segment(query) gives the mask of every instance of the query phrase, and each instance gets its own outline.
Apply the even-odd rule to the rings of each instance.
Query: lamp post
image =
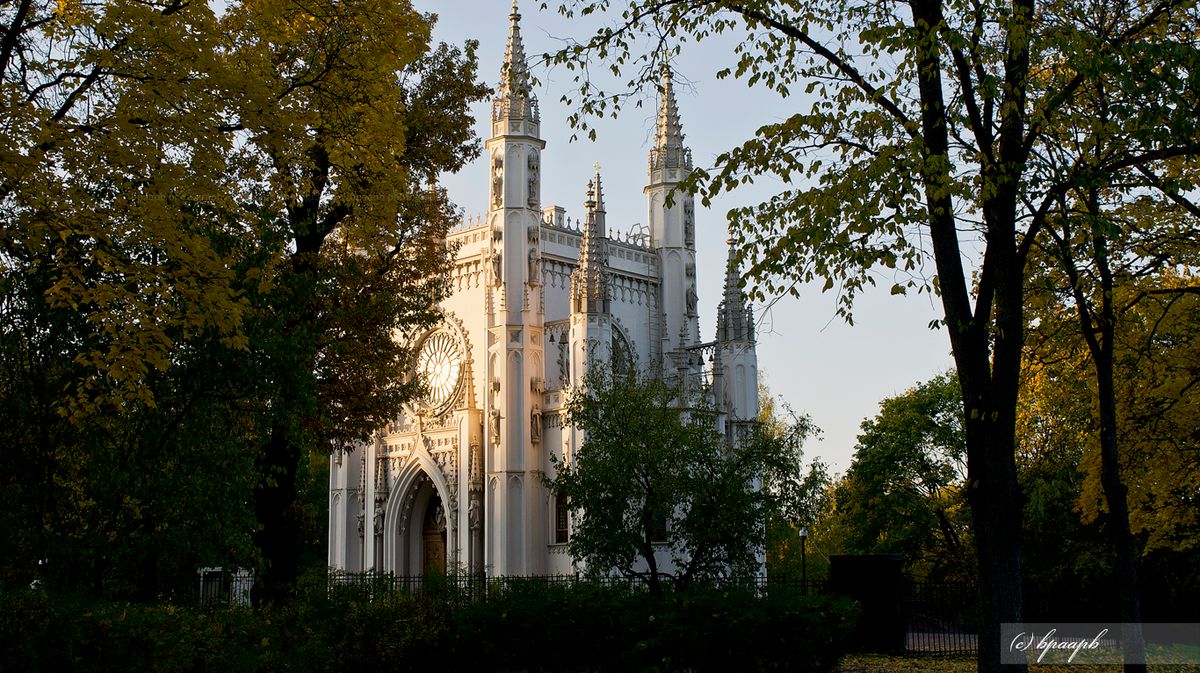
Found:
[[[799,535],[801,543],[802,565],[802,589],[805,595],[807,594],[806,559],[806,540],[808,533],[806,526],[799,529]]]

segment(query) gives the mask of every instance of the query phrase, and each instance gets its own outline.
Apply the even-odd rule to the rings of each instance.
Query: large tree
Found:
[[[486,92],[476,81],[473,45],[463,50],[430,46],[431,18],[390,0],[304,3],[273,0],[231,6],[221,24],[235,42],[230,56],[237,70],[250,75],[237,81],[236,129],[242,139],[240,158],[246,173],[239,195],[256,217],[247,224],[255,238],[277,242],[281,255],[255,290],[262,307],[252,322],[249,359],[263,374],[257,397],[264,415],[258,432],[260,481],[254,499],[260,526],[257,539],[266,564],[258,596],[269,600],[286,596],[296,576],[296,471],[307,447],[336,450],[362,439],[397,413],[400,403],[417,393],[418,380],[397,375],[412,357],[396,336],[401,328],[431,323],[437,303],[445,296],[452,252],[443,241],[455,214],[436,182],[439,172],[456,170],[479,151],[468,104]]]
[[[451,252],[444,241],[455,212],[436,183],[439,172],[458,169],[479,150],[467,106],[486,92],[475,80],[475,50],[431,45],[432,16],[416,13],[408,2],[252,0],[228,5],[219,17],[206,3],[113,1],[95,4],[25,0],[5,5],[0,57],[5,124],[0,131],[0,191],[4,287],[5,332],[5,396],[31,390],[29,419],[50,423],[12,429],[29,464],[17,478],[32,478],[46,517],[61,532],[80,503],[106,514],[118,505],[143,529],[185,525],[211,496],[235,512],[253,502],[255,538],[260,551],[260,598],[286,597],[296,577],[297,473],[306,451],[326,452],[364,438],[418,390],[416,381],[396,375],[409,355],[393,336],[403,328],[427,322],[444,293]],[[157,496],[192,497],[186,518],[170,503],[122,491],[148,482]],[[100,458],[119,474],[109,483],[81,468]],[[116,503],[88,496],[90,487],[107,483]],[[44,542],[29,545],[35,559],[52,555]],[[121,540],[129,525],[98,528]]]
[[[1103,491],[1109,515],[1108,527],[1116,553],[1115,576],[1121,600],[1121,618],[1126,625],[1126,670],[1145,670],[1138,624],[1142,622],[1134,540],[1129,521],[1128,495],[1119,459],[1116,346],[1118,323],[1124,309],[1116,300],[1117,288],[1139,278],[1144,287],[1165,269],[1183,266],[1194,268],[1200,248],[1194,236],[1200,209],[1191,199],[1197,162],[1190,152],[1160,158],[1153,167],[1126,158],[1149,149],[1155,150],[1195,128],[1194,108],[1180,108],[1187,98],[1185,80],[1191,65],[1185,57],[1183,72],[1154,70],[1158,64],[1136,59],[1121,66],[1134,68],[1134,77],[1118,77],[1104,71],[1113,66],[1100,60],[1093,67],[1103,76],[1089,77],[1062,106],[1053,127],[1047,129],[1054,153],[1033,156],[1034,173],[1061,186],[1053,198],[1044,202],[1043,238],[1032,248],[1030,290],[1057,294],[1062,311],[1033,315],[1039,332],[1062,330],[1062,317],[1073,316],[1074,329],[1068,330],[1082,341],[1092,365]],[[1190,42],[1187,25],[1167,25],[1167,57],[1175,51],[1171,41]],[[1086,166],[1110,164],[1106,179],[1070,180],[1067,174],[1087,172]],[[1082,31],[1063,31],[1062,41],[1076,41],[1098,48],[1097,39]],[[1154,123],[1122,125],[1118,120],[1134,109]]]
[[[1022,395],[1022,445],[1027,482],[1037,487],[1030,492],[1030,504],[1039,506],[1027,520],[1045,520],[1045,494],[1054,499],[1055,482],[1070,481],[1066,502],[1072,525],[1105,530],[1123,546],[1110,570],[1107,557],[1101,567],[1124,584],[1120,593],[1123,614],[1130,610],[1130,579],[1125,575],[1136,561],[1159,568],[1185,560],[1197,546],[1196,492],[1200,477],[1200,462],[1195,460],[1196,407],[1190,390],[1196,385],[1196,307],[1195,278],[1167,271],[1139,279],[1122,272],[1107,297],[1085,296],[1081,305],[1072,287],[1089,288],[1089,281],[1079,277],[1068,283],[1063,272],[1037,278],[1031,311],[1037,319],[1027,350],[1029,371]],[[1082,334],[1080,314],[1108,305],[1108,327],[1093,325]],[[1153,600],[1161,611],[1165,586],[1156,577]],[[1194,591],[1194,582],[1175,580],[1169,591]],[[1074,574],[1081,577],[1086,555],[1075,554]],[[1109,368],[1107,382],[1095,373],[1100,366]],[[1097,359],[1095,350],[1101,338],[1105,341]],[[1121,475],[1114,494],[1114,471]],[[1063,555],[1056,543],[1052,555]]]
[[[767,202],[731,211],[735,241],[763,292],[794,289],[796,281],[823,280],[826,288],[839,287],[847,313],[856,292],[871,283],[879,269],[895,269],[894,292],[931,289],[939,294],[956,367],[964,410],[968,484],[981,590],[980,671],[995,671],[1001,667],[1000,623],[1021,620],[1021,502],[1014,451],[1015,420],[1025,319],[1024,290],[1029,251],[1060,195],[1080,184],[1104,184],[1129,167],[1161,174],[1170,159],[1195,154],[1195,88],[1179,85],[1194,76],[1200,57],[1194,43],[1196,15],[1183,0],[1144,3],[926,0],[889,4],[832,0],[634,0],[613,11],[620,15],[584,43],[567,47],[551,59],[579,69],[581,119],[619,109],[620,97],[591,81],[590,59],[607,59],[629,89],[654,82],[652,62],[679,52],[682,44],[722,33],[738,32],[733,65],[721,72],[773,90],[790,103],[793,90],[807,90],[804,106],[780,122],[764,125],[749,141],[718,158],[713,170],[697,172],[689,183],[709,197],[765,175],[778,178],[787,188]],[[1112,80],[1142,87],[1142,96],[1160,104],[1117,109],[1105,132],[1125,139],[1110,156],[1076,164],[1057,162],[1057,129],[1066,103],[1083,88],[1100,91]],[[566,15],[588,14],[613,8],[609,1],[577,0],[559,5]],[[925,257],[932,257],[936,278],[921,275]]]
[[[568,401],[565,423],[582,432],[583,442],[574,454],[555,461],[547,487],[564,496],[574,517],[569,543],[572,556],[583,561],[586,571],[603,576],[614,570],[627,576],[644,578],[653,593],[660,593],[662,580],[669,579],[680,587],[697,580],[752,577],[760,570],[767,520],[785,511],[784,501],[792,494],[800,468],[799,446],[811,425],[805,424],[792,435],[794,440],[774,441],[771,435],[754,432],[732,441],[717,426],[718,417],[700,391],[685,392],[657,379],[609,375],[594,370]],[[773,475],[774,488],[760,488],[765,475]]]
[[[965,482],[963,423],[957,382],[951,374],[945,374],[917,385],[902,394],[884,399],[875,418],[863,420],[852,464],[834,492],[834,512],[843,531],[842,542],[851,553],[900,553],[904,558],[907,571],[934,579],[973,579],[971,536],[967,529],[967,516],[962,488]]]
[[[15,544],[5,550],[4,572],[24,579],[39,566],[46,580],[111,593],[157,594],[159,573],[192,572],[197,562],[245,561],[249,524],[244,505],[253,457],[220,427],[237,427],[236,413],[212,396],[216,355],[245,345],[242,323],[248,305],[239,291],[232,241],[239,233],[232,200],[237,180],[225,165],[232,141],[217,128],[228,120],[216,18],[204,4],[172,2],[55,3],[27,0],[4,5],[0,60],[0,234],[3,363],[5,516]]]

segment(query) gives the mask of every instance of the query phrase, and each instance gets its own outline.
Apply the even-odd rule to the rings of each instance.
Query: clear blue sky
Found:
[[[758,310],[758,360],[767,386],[797,411],[811,415],[825,437],[806,446],[806,458],[819,457],[840,473],[849,465],[861,420],[876,415],[879,402],[951,367],[946,331],[930,331],[927,323],[940,316],[940,309],[928,295],[890,296],[891,276],[879,275],[880,289],[858,297],[853,327],[835,315],[835,296],[812,286],[802,286],[800,299],[782,298],[767,311]],[[568,109],[558,100],[573,84],[571,72],[536,67],[543,137],[548,143],[543,155],[543,204],[565,206],[569,217],[580,217],[586,184],[596,161],[602,166],[609,228],[623,231],[647,220],[643,189],[654,124],[655,100],[649,97],[641,108],[627,107],[618,120],[596,123],[598,140],[569,142]],[[802,95],[786,99],[733,80],[716,80],[715,73],[733,62],[731,37],[692,44],[675,64],[677,97],[686,140],[698,166],[710,166],[715,157],[753,134],[758,127],[808,108]],[[413,0],[418,9],[439,14],[435,39],[460,44],[469,39],[478,39],[482,78],[495,88],[507,37],[509,0]],[[731,207],[759,203],[781,186],[764,181],[715,201],[711,209],[697,208],[698,289],[702,339],[712,339],[722,284],[727,232],[725,214]],[[522,0],[522,34],[530,60],[561,45],[563,38],[585,39],[594,22],[566,21],[552,11],[540,12],[532,0]],[[451,198],[470,216],[487,209],[487,166],[480,160],[444,180]],[[486,139],[487,103],[476,106],[477,134]]]

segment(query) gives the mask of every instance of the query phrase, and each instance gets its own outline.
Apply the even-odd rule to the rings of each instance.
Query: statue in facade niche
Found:
[[[535,154],[530,154],[528,161],[528,205],[533,206],[537,205],[538,162]]]
[[[494,281],[496,285],[500,285],[502,282],[502,262],[501,253],[495,250],[492,254],[492,269]]]
[[[560,383],[564,385],[568,384],[570,380],[570,369],[568,353],[567,337],[563,334],[559,344],[558,363],[560,375]]]
[[[693,204],[689,201],[685,201],[684,206],[684,214],[683,221],[684,225],[685,243],[688,247],[694,246],[694,221]]]
[[[535,283],[540,281],[539,257],[536,253],[536,250],[531,248],[529,251],[528,260],[528,264],[529,282]]]
[[[541,439],[541,433],[542,417],[539,406],[535,404],[531,410],[530,425],[531,442],[536,443],[540,443]]]
[[[698,315],[697,308],[698,297],[694,285],[690,285],[686,294],[687,316],[694,316]]]
[[[472,530],[478,530],[481,524],[479,496],[472,490],[468,506],[468,516],[469,528]]]
[[[499,156],[495,156],[493,164],[492,189],[493,187],[492,201],[494,206],[498,207],[502,204],[503,196],[503,159]]]

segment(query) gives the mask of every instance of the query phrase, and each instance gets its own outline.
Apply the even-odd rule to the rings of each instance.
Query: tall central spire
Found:
[[[510,15],[510,25],[504,62],[501,69],[501,83],[499,93],[500,98],[518,96],[529,96],[530,92],[527,61],[520,32],[520,16],[517,0],[513,0],[512,9]]]
[[[671,73],[669,67],[664,65],[662,71],[662,88],[656,125],[655,146],[659,148],[674,147],[682,147],[683,137],[676,99],[673,90]]]
[[[535,124],[539,122],[538,102],[531,89],[528,66],[520,31],[520,14],[515,0],[510,15],[510,25],[505,57],[501,70],[500,84],[493,105],[492,121],[526,121]],[[535,129],[533,135],[537,135]]]
[[[692,167],[691,151],[683,146],[684,137],[673,87],[672,77],[669,65],[664,64],[662,68],[662,76],[654,146],[650,152],[650,162],[651,182],[676,182],[687,176],[663,172],[665,168],[674,171],[690,171]]]

